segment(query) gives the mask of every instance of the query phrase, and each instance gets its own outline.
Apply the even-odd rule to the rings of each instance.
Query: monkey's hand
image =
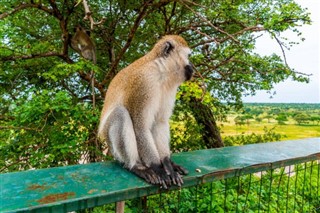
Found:
[[[175,172],[176,171],[177,172],[181,175],[187,175],[189,173],[188,170],[187,170],[183,167],[174,163],[174,162],[170,160],[173,168]]]
[[[162,162],[164,169],[166,173],[170,178],[173,184],[179,186],[180,186],[184,183],[182,179],[182,175],[188,174],[188,171],[182,167],[172,162],[169,157],[165,157]]]

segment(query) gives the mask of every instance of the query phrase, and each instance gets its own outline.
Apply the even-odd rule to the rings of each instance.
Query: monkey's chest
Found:
[[[175,100],[175,94],[174,96],[169,98],[169,96],[165,97],[162,97],[160,100],[160,104],[159,102],[158,109],[156,115],[156,120],[164,122],[167,122],[169,119],[171,117],[174,106]]]

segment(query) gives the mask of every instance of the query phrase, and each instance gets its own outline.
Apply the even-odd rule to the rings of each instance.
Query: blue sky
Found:
[[[290,50],[286,50],[286,56],[289,66],[300,72],[311,74],[310,81],[308,84],[295,82],[289,79],[276,85],[272,91],[277,93],[270,98],[270,94],[265,91],[258,91],[256,95],[244,98],[244,102],[251,102],[296,103],[320,103],[320,59],[319,55],[320,49],[319,42],[320,44],[320,11],[319,13],[320,4],[320,0],[297,0],[295,1],[304,8],[308,8],[309,12],[311,13],[312,25],[301,26],[299,29],[303,34],[303,36],[306,40],[298,45],[293,46]],[[275,53],[282,57],[282,53],[280,48],[276,41],[271,39],[269,35],[264,35],[257,40],[256,51],[262,55],[268,55]],[[284,35],[293,41],[298,41],[298,38],[291,33],[284,33]]]

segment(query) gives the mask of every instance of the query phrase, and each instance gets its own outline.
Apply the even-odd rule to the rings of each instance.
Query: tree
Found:
[[[263,117],[265,118],[269,121],[267,122],[270,123],[270,119],[274,118],[273,117],[273,116],[269,114]]]
[[[287,116],[283,113],[279,113],[281,114],[277,114],[279,115],[274,119],[278,121],[278,124],[283,125],[285,124],[285,121],[288,121]]]
[[[253,119],[253,116],[246,114],[245,115],[237,116],[234,120],[236,125],[240,125],[240,126],[245,124],[246,123],[249,127],[250,121],[250,119]]]
[[[238,126],[245,125],[245,121],[246,119],[242,116],[238,116],[234,119],[235,125],[240,125]]]
[[[255,121],[259,123],[263,122],[262,121],[262,118],[260,117],[255,117]]]
[[[254,52],[255,42],[263,33],[269,34],[283,51],[295,43],[282,38],[282,32],[289,30],[296,33],[298,39],[304,40],[298,28],[301,24],[310,24],[310,18],[308,12],[293,1],[284,0],[246,1],[242,0],[230,1],[219,0],[215,1],[203,0],[195,2],[186,0],[178,1],[169,0],[161,1],[112,1],[108,0],[94,1],[83,1],[80,5],[71,0],[57,1],[52,0],[40,1],[25,1],[11,0],[0,3],[0,63],[0,109],[1,113],[0,122],[0,167],[3,172],[20,168],[43,167],[76,163],[80,158],[92,161],[100,157],[103,144],[98,143],[95,135],[103,98],[109,83],[119,70],[148,51],[160,36],[167,34],[181,34],[190,44],[193,50],[192,60],[197,70],[192,83],[184,87],[177,104],[188,109],[195,117],[198,124],[204,126],[203,138],[209,138],[207,142],[220,144],[219,131],[215,125],[215,119],[230,106],[242,107],[241,98],[243,94],[253,94],[258,90],[271,90],[273,85],[290,77],[297,81],[307,82],[307,76],[290,68],[285,59],[285,55],[260,56]],[[97,48],[97,65],[85,60],[69,48],[69,41],[75,27],[79,24],[90,31]],[[96,108],[92,108],[92,97],[87,88],[91,78],[92,69],[95,73],[94,83],[97,101]],[[212,101],[204,101],[203,96],[210,96]],[[201,94],[193,92],[196,88],[202,88]],[[198,109],[203,110],[200,115]]]
[[[320,116],[312,116],[310,119],[314,124],[319,125],[320,121]]]
[[[301,113],[296,114],[293,118],[299,125],[303,124],[307,124],[309,122],[310,118],[307,114]]]

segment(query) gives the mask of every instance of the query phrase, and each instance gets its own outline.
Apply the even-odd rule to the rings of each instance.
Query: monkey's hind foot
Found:
[[[149,183],[153,184],[154,185],[159,185],[163,188],[167,189],[168,187],[165,180],[164,179],[160,177],[160,175],[156,173],[154,169],[150,168],[142,167],[144,168],[139,168],[138,166],[134,166],[130,171],[132,172]]]

